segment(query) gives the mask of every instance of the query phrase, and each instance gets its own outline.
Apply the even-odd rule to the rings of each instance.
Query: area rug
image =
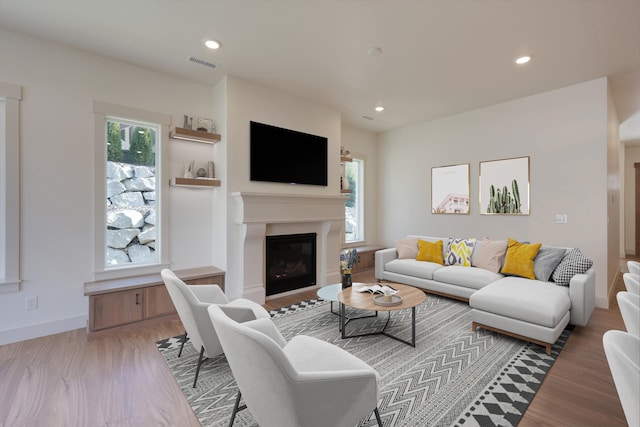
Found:
[[[481,329],[472,333],[470,309],[466,303],[427,294],[427,300],[416,308],[416,348],[382,335],[342,339],[338,328],[339,318],[330,312],[330,303],[322,300],[312,300],[271,312],[274,321],[286,339],[299,334],[310,335],[337,345],[364,360],[381,374],[381,393],[378,407],[384,426],[513,426],[517,425],[565,343],[571,329],[566,329],[548,356],[543,347]],[[198,356],[193,346],[186,344],[181,357],[177,358],[181,336],[158,341],[157,346],[202,425],[206,427],[227,426],[237,392],[237,387],[224,355],[209,359],[203,364],[196,388],[192,387]],[[411,310],[393,311],[387,331],[405,339],[410,339]],[[380,326],[387,317],[382,311],[379,318],[352,321],[347,326],[349,334],[362,333]],[[234,423],[235,427],[257,427],[249,410],[239,412]],[[361,421],[359,427],[376,426],[375,416]]]

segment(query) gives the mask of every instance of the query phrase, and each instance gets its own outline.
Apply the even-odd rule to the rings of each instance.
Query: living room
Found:
[[[246,269],[239,242],[243,239],[232,194],[239,193],[284,194],[292,196],[339,196],[339,157],[341,145],[366,161],[365,204],[365,243],[392,246],[394,241],[409,234],[512,238],[552,245],[579,247],[596,266],[596,304],[606,310],[619,273],[620,257],[629,247],[622,233],[624,200],[621,178],[622,162],[640,161],[638,149],[625,149],[618,140],[619,124],[609,79],[604,76],[500,102],[379,133],[344,123],[340,110],[236,75],[227,75],[212,86],[57,43],[6,27],[0,28],[1,82],[20,86],[20,288],[0,295],[0,345],[87,327],[88,303],[83,284],[97,279],[94,256],[95,156],[93,100],[170,115],[174,127],[185,114],[213,118],[223,141],[212,146],[171,142],[166,151],[169,176],[181,172],[184,162],[213,160],[222,186],[210,191],[169,188],[168,221],[170,249],[167,255],[173,270],[212,265],[225,270],[228,295],[232,298],[245,296],[245,287],[257,285],[255,278]],[[264,122],[328,137],[328,185],[324,187],[258,183],[249,180],[249,120]],[[530,156],[530,216],[480,216],[478,205],[479,162],[525,156]],[[430,168],[461,163],[470,163],[471,215],[434,215],[430,213]],[[321,280],[323,284],[339,282],[338,264],[328,266]],[[25,298],[37,297],[38,309],[25,311]],[[568,215],[567,224],[555,223],[556,214]]]

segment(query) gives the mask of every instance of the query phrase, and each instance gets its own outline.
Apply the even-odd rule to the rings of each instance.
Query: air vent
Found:
[[[374,120],[373,118],[369,116],[363,115],[362,118],[368,120]]]
[[[189,61],[205,66],[209,67],[214,69],[217,68],[217,65],[195,57],[189,57]]]

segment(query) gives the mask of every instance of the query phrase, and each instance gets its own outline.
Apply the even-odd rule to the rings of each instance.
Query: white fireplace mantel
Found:
[[[321,286],[338,281],[340,276],[338,263],[341,246],[341,232],[344,225],[345,205],[347,199],[343,196],[330,196],[236,192],[231,194],[234,201],[234,222],[238,228],[236,246],[234,252],[241,277],[242,290],[238,289],[232,293],[262,304],[265,302],[264,274],[265,268],[265,241],[271,230],[277,230],[277,234],[291,234],[303,232],[314,232],[318,234],[316,251],[317,257],[317,284]]]
[[[263,223],[287,223],[310,222],[321,222],[331,220],[344,220],[346,198],[342,196],[326,196],[282,194],[237,192],[231,194],[236,200],[236,211],[235,223],[240,224]]]

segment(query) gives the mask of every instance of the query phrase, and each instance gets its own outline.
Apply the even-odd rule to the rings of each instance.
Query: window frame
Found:
[[[358,163],[358,171],[356,185],[356,200],[358,217],[357,224],[359,238],[356,240],[347,240],[346,233],[346,227],[344,235],[343,242],[346,245],[356,245],[366,241],[365,230],[365,220],[364,209],[365,203],[364,199],[365,187],[365,164],[366,160],[364,156],[352,153],[352,160],[350,163]],[[347,207],[345,203],[345,220],[346,218],[346,211]],[[346,175],[347,175],[345,170],[345,179],[347,179]]]
[[[94,235],[94,280],[102,280],[137,275],[156,273],[169,266],[169,226],[168,222],[169,202],[169,180],[164,178],[168,173],[168,160],[169,132],[171,121],[171,115],[94,100],[92,111],[94,118],[94,164],[95,168],[94,183],[94,217],[93,221]],[[157,233],[156,250],[158,262],[154,264],[134,265],[120,265],[109,267],[105,266],[106,246],[106,203],[107,187],[106,180],[107,146],[106,142],[107,136],[106,126],[107,118],[117,118],[127,121],[141,122],[158,125],[160,131],[156,141],[159,145],[156,149],[156,199]]]
[[[21,86],[0,82],[0,98],[4,98],[4,124],[0,138],[0,246],[4,255],[0,260],[0,293],[16,292],[20,290],[20,162],[19,156],[20,146],[20,104],[22,97],[22,90]]]

